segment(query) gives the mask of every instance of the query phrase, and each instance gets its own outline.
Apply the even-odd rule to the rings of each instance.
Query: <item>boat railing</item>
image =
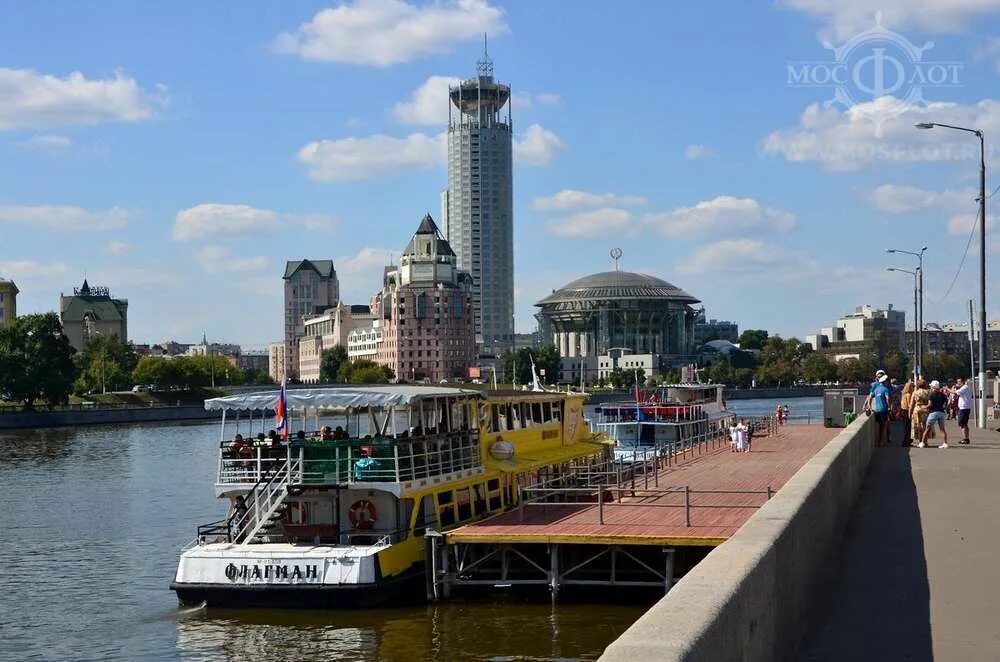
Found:
[[[405,482],[444,475],[482,466],[478,431],[460,431],[400,439],[366,439],[335,443],[311,442],[297,447],[294,443],[292,453],[298,451],[302,460],[302,485],[339,485],[375,482]]]
[[[244,446],[242,451],[230,449],[229,442],[221,442],[220,448],[218,478],[217,483],[222,484],[254,484],[263,476],[271,472],[288,459],[288,450],[286,446],[265,446],[259,445],[251,447]]]
[[[680,423],[710,419],[710,412],[706,409],[705,404],[639,403],[614,403],[602,405],[595,418],[595,423],[600,424],[638,422]]]

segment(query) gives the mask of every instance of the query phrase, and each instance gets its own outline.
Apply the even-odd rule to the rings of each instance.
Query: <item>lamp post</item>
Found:
[[[912,275],[914,279],[914,307],[915,325],[919,319],[918,306],[918,283],[920,279],[920,270],[918,266],[917,272],[893,267],[888,267],[886,271],[904,273]],[[914,382],[915,384],[920,375],[918,366],[919,364],[919,344],[917,338],[919,338],[919,331],[915,334],[914,355],[914,364],[913,368]]]
[[[886,252],[892,254],[898,253],[910,255],[916,257],[918,262],[917,271],[918,275],[918,294],[919,304],[915,312],[915,357],[916,377],[922,376],[922,366],[923,352],[922,335],[924,323],[923,314],[923,272],[922,259],[923,255],[927,250],[927,246],[923,246],[918,252],[910,251],[899,249],[887,249]]]
[[[978,391],[979,407],[977,411],[977,422],[980,429],[986,429],[986,407],[985,399],[986,377],[986,237],[987,218],[986,213],[985,154],[984,134],[983,130],[932,122],[924,122],[914,125],[919,129],[931,129],[937,127],[972,133],[979,139],[981,151],[980,166],[979,218],[980,222],[980,263],[979,267],[980,287],[980,306],[979,315],[980,319]]]

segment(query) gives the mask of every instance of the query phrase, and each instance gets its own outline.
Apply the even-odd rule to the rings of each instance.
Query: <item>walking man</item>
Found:
[[[969,421],[972,405],[973,394],[971,385],[964,378],[957,378],[955,393],[958,403],[958,425],[962,433],[962,437],[958,443],[965,445],[970,443],[969,436]]]
[[[935,424],[939,426],[943,439],[943,443],[938,447],[944,449],[948,448],[948,443],[947,433],[945,427],[945,422],[947,415],[946,411],[948,404],[948,395],[942,388],[938,380],[933,380],[930,385],[931,389],[931,393],[928,398],[929,404],[929,411],[925,428],[921,442],[918,447],[922,448],[926,446],[926,441]]]
[[[883,370],[879,370],[876,374],[876,381],[872,383],[869,395],[864,406],[864,411],[874,413],[877,427],[877,433],[876,446],[888,445],[889,429],[889,407],[891,392],[889,385],[889,378]]]

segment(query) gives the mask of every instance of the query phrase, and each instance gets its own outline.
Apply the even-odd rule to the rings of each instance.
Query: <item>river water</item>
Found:
[[[647,608],[646,604],[570,604],[529,603],[508,599],[346,612],[182,611],[168,588],[182,546],[193,539],[196,525],[224,517],[226,504],[213,496],[218,432],[217,423],[159,424],[0,432],[0,482],[6,496],[0,514],[0,555],[5,567],[0,614],[0,659],[104,660],[109,659],[259,660],[304,659],[351,660],[534,660],[594,659]],[[765,402],[733,401],[734,410],[749,415],[766,412]]]

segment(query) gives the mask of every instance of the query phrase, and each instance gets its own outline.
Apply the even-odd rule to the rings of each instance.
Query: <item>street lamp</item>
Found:
[[[914,276],[914,310],[915,320],[919,318],[918,307],[918,283],[920,279],[920,271],[919,266],[917,271],[913,271],[891,267],[887,267],[887,271],[905,273]],[[913,368],[914,382],[915,384],[920,375],[918,366],[919,360],[919,331],[915,334],[914,355],[914,364]]]
[[[923,246],[918,252],[909,251],[900,249],[886,249],[886,253],[893,254],[898,253],[910,255],[916,257],[918,262],[917,272],[919,276],[918,292],[919,296],[919,305],[915,313],[915,351],[916,377],[922,376],[922,364],[923,354],[922,333],[924,324],[923,313],[923,272],[922,259],[923,255],[927,250],[927,246]]]
[[[979,362],[979,382],[978,386],[979,406],[977,413],[977,422],[980,429],[986,429],[985,389],[986,385],[986,235],[986,225],[987,221],[986,210],[985,157],[984,134],[982,130],[932,122],[922,122],[915,125],[919,129],[931,129],[937,127],[961,131],[974,134],[980,141],[981,152],[980,167],[979,219],[980,223],[980,266],[979,270],[980,282],[980,311]]]

